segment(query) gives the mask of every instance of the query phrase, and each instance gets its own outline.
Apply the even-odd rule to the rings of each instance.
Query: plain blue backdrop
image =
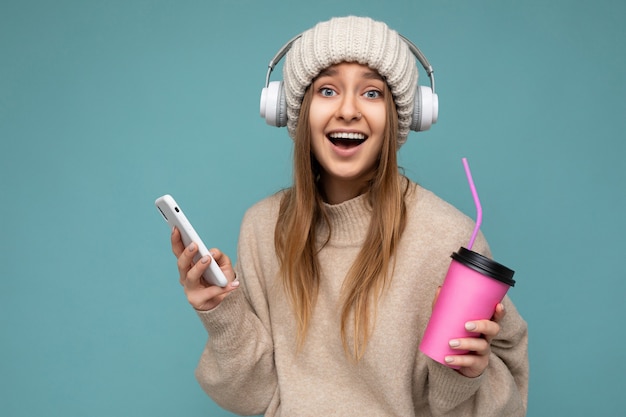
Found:
[[[411,134],[399,157],[407,175],[444,197],[472,217],[475,213],[460,159],[468,157],[484,208],[483,228],[497,259],[516,270],[517,286],[509,293],[530,325],[530,416],[614,416],[623,411],[626,276],[622,266],[625,230],[626,79],[626,3],[619,0],[456,0],[426,1],[412,0],[226,1],[28,1],[0,0],[0,213],[3,225],[0,255],[0,416],[230,416],[203,394],[192,375],[207,336],[180,289],[167,227],[152,204],[163,193],[173,193],[210,246],[218,246],[235,258],[239,223],[247,206],[291,183],[291,142],[286,131],[270,127],[258,116],[258,102],[269,60],[288,39],[319,21],[342,14],[366,15],[383,20],[416,43],[434,66],[441,106],[439,123],[428,133]]]

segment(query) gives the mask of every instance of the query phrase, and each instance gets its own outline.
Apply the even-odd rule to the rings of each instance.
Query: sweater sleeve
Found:
[[[226,297],[215,309],[198,313],[209,337],[196,370],[196,378],[206,393],[220,406],[233,412],[244,415],[263,414],[270,405],[278,399],[278,388],[268,304],[264,294],[262,282],[267,264],[259,259],[257,248],[265,242],[257,242],[258,233],[253,230],[260,223],[251,220],[248,213],[243,221],[239,240],[237,264],[235,268],[237,277],[241,282],[240,288]]]
[[[526,415],[528,387],[527,325],[509,298],[505,296],[503,302],[506,314],[500,324],[501,330],[497,337],[492,340],[489,365],[480,377],[468,378],[449,368],[433,360],[428,359],[429,384],[429,401],[432,413],[436,416],[476,416],[487,417],[508,416],[513,417]],[[489,256],[490,252],[484,239],[481,235],[475,250]]]
[[[196,370],[196,378],[203,389],[218,405],[230,411],[244,415],[262,414],[269,404],[277,389],[277,381],[272,351],[271,339],[257,318],[250,310],[242,292],[238,291],[228,296],[216,309],[206,312],[197,312],[208,333],[209,337]]]

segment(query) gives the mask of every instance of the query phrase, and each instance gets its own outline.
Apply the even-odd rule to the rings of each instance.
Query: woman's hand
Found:
[[[211,249],[211,254],[223,272],[229,282],[225,288],[213,285],[209,285],[202,277],[203,272],[207,269],[211,261],[211,257],[207,256],[200,259],[197,263],[193,264],[193,258],[198,250],[197,244],[193,243],[185,248],[181,239],[179,230],[174,228],[171,235],[172,250],[177,259],[177,264],[180,276],[179,280],[183,287],[189,303],[197,310],[202,311],[210,310],[218,306],[225,297],[239,286],[239,281],[235,281],[235,274],[229,257],[217,249]]]
[[[491,320],[481,320],[466,322],[465,327],[466,331],[480,333],[482,337],[472,338],[462,338],[450,340],[449,344],[452,349],[465,351],[469,351],[469,353],[458,355],[445,356],[445,362],[451,365],[459,366],[458,372],[467,377],[473,378],[481,375],[488,366],[491,349],[490,348],[491,341],[496,337],[500,330],[499,322],[502,320],[506,313],[503,304],[499,303],[496,307],[494,315]],[[440,292],[441,287],[438,287],[432,303],[433,309]]]
[[[457,371],[467,377],[473,378],[481,375],[488,366],[491,351],[490,346],[491,342],[498,334],[500,330],[499,323],[506,314],[503,304],[499,303],[491,320],[484,320],[470,321],[465,324],[466,331],[480,333],[483,337],[454,339],[449,342],[451,349],[466,350],[470,351],[468,354],[448,356],[445,359],[446,363],[456,366],[461,366]]]

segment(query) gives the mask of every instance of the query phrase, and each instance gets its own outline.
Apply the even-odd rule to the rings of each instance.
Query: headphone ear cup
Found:
[[[267,87],[263,88],[260,100],[260,114],[266,121],[268,125],[279,127],[284,127],[287,123],[286,100],[282,81],[274,81],[269,83]]]
[[[410,129],[414,131],[424,131],[430,129],[431,126],[437,122],[438,116],[438,98],[437,94],[433,93],[431,87],[417,86],[413,112]]]

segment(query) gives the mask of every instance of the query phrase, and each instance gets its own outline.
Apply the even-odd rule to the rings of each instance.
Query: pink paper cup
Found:
[[[475,320],[490,319],[494,314],[496,305],[501,302],[510,287],[514,286],[515,282],[512,278],[514,271],[490,259],[468,249],[462,247],[451,255],[452,259],[439,295],[434,307],[419,348],[425,354],[434,360],[454,369],[459,367],[446,364],[445,357],[449,355],[461,355],[469,352],[450,348],[449,341],[453,339],[479,336],[479,333],[465,331],[465,322]]]

